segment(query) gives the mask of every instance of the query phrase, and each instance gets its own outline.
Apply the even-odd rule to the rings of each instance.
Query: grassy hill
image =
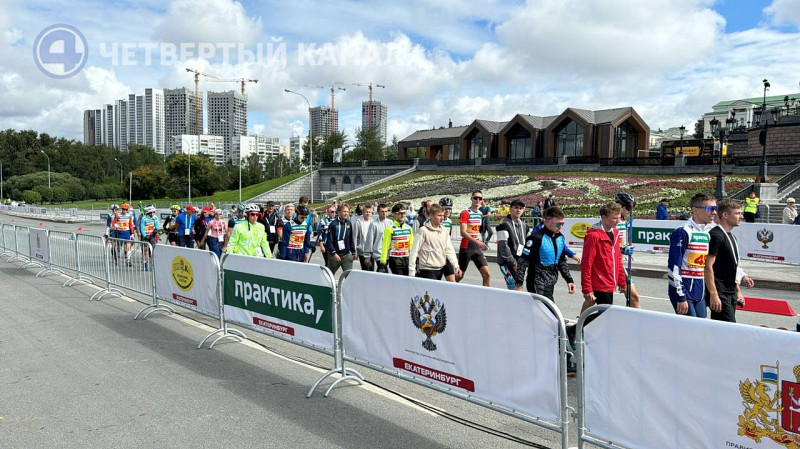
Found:
[[[656,207],[661,198],[671,199],[670,212],[689,212],[689,199],[697,192],[714,193],[715,175],[638,175],[571,172],[549,174],[538,172],[523,172],[510,174],[506,172],[417,172],[380,184],[345,198],[349,203],[380,202],[391,204],[399,201],[410,202],[416,209],[424,198],[436,200],[447,195],[453,199],[456,212],[469,206],[469,195],[474,190],[481,190],[491,206],[495,208],[503,201],[519,198],[531,207],[551,194],[568,216],[596,216],[602,204],[613,199],[617,192],[626,191],[637,197],[636,217],[654,216]],[[730,193],[737,191],[752,181],[752,176],[726,176],[726,190]]]

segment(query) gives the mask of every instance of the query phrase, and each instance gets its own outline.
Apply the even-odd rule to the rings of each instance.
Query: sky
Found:
[[[632,105],[653,130],[692,125],[718,101],[760,96],[764,77],[771,81],[770,95],[800,93],[800,0],[483,0],[261,1],[207,0],[143,1],[46,0],[0,0],[0,129],[30,129],[72,139],[82,140],[82,113],[149,88],[194,87],[188,67],[223,78],[259,79],[257,84],[248,84],[249,132],[284,139],[307,132],[307,105],[301,97],[283,92],[285,88],[304,94],[313,106],[330,104],[330,86],[341,81],[335,100],[340,113],[340,126],[351,139],[361,125],[361,101],[367,99],[368,88],[351,85],[362,82],[385,85],[375,89],[374,98],[388,104],[388,134],[402,139],[418,129],[470,124],[474,119],[506,121],[518,113],[555,116],[568,107],[598,110]],[[85,65],[68,78],[53,78],[44,72],[62,74],[70,69],[59,60],[49,64],[34,47],[41,32],[53,24],[67,24],[84,35],[88,53],[73,45]],[[219,91],[239,88],[237,83],[211,83],[204,79],[199,89]],[[65,41],[50,46],[50,53],[64,53]]]

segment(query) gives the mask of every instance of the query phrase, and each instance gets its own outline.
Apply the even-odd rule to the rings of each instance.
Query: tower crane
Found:
[[[331,132],[337,131],[335,123],[335,90],[347,91],[344,87],[330,86],[331,96],[331,104],[330,108],[331,108],[330,112],[331,118]],[[310,85],[306,84],[305,87],[317,88],[324,89],[328,88],[327,86],[317,85]]]
[[[386,86],[375,83],[369,82],[371,83],[354,83],[346,84],[347,85],[362,87],[368,87],[369,91],[368,112],[368,127],[371,128],[373,127],[372,120],[373,115],[372,113],[373,109],[372,105],[373,101],[373,87],[378,88],[385,88]],[[344,85],[346,83],[337,83]]]
[[[209,82],[239,82],[241,85],[241,93],[245,95],[245,83],[257,83],[259,80],[242,78],[234,79],[225,79],[210,74],[204,73],[194,69],[186,68],[186,71],[194,74],[195,94],[195,123],[196,129],[200,122],[199,119],[199,77],[202,76],[209,78]],[[202,130],[197,133],[202,134]],[[201,124],[199,128],[203,128]]]

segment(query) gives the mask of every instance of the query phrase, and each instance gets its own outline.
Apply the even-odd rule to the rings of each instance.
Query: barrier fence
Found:
[[[652,448],[667,449],[713,447],[780,447],[795,448],[800,446],[800,359],[798,355],[799,334],[792,332],[613,306],[593,306],[579,317],[576,339],[578,362],[578,415],[579,449],[589,443],[606,448]],[[586,325],[588,317],[596,318]]]
[[[361,365],[560,433],[561,449],[567,449],[570,417],[576,417],[579,449],[588,443],[606,448],[752,447],[763,437],[787,447],[800,447],[800,360],[797,356],[798,334],[776,330],[619,307],[594,306],[580,316],[576,330],[577,411],[568,406],[566,369],[569,346],[563,316],[556,305],[540,295],[362,271],[346,271],[337,282],[325,266],[226,254],[221,261],[207,251],[69,233],[0,223],[2,253],[34,265],[75,272],[65,286],[84,281],[104,287],[89,299],[135,291],[153,299],[134,319],[160,311],[171,313],[173,304],[219,319],[219,328],[205,336],[197,348],[216,335],[209,349],[222,339],[245,340],[245,333],[228,327],[230,323],[332,356],[332,367],[309,388],[308,397],[330,376],[339,376],[325,391],[327,397],[338,384],[349,379],[361,384],[365,376],[347,365]],[[374,295],[374,286],[380,286],[381,295]]]

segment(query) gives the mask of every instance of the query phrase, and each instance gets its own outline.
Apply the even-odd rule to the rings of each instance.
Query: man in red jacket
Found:
[[[600,208],[601,221],[599,225],[587,231],[584,241],[581,265],[581,286],[585,301],[582,306],[581,312],[596,304],[613,304],[613,294],[615,289],[624,294],[626,290],[626,279],[622,261],[619,238],[619,233],[616,227],[621,213],[621,206],[614,202],[609,202]]]

